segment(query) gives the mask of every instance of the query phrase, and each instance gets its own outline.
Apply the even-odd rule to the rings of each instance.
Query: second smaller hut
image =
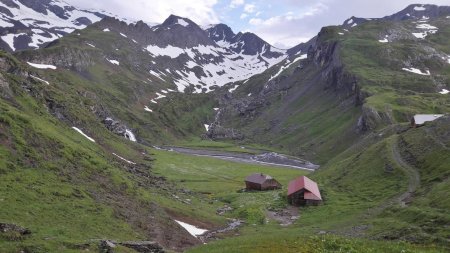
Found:
[[[260,173],[256,173],[246,177],[245,181],[247,190],[256,190],[261,191],[279,189],[281,188],[281,184],[271,176]]]

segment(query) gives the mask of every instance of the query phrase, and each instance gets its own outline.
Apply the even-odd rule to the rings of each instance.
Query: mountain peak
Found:
[[[187,18],[185,18],[171,14],[161,25],[162,26],[167,26],[178,25],[186,27],[193,25],[197,26],[194,22]]]
[[[231,43],[235,35],[231,28],[228,26],[224,24],[220,23],[212,26],[206,30],[210,38],[216,42],[223,41],[229,43]]]
[[[397,21],[417,18],[419,19],[423,17],[433,18],[450,15],[450,6],[441,6],[430,4],[411,4],[401,11],[392,15],[382,18],[385,20]]]
[[[78,29],[82,29],[89,25],[98,21],[107,15],[98,12],[78,9],[60,0],[44,0],[40,1],[34,0],[1,0],[0,19],[3,23],[0,27],[0,34],[4,35],[0,41],[0,47],[9,51],[14,51],[28,49],[34,49],[42,47],[48,43]]]

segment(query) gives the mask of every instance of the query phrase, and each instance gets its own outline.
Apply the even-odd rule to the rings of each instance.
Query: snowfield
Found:
[[[92,138],[85,134],[83,131],[76,127],[71,127],[78,132],[86,138],[92,142],[96,143],[94,142],[97,142]]]
[[[44,80],[33,75],[30,75],[30,77],[31,77],[42,82],[46,83],[48,86],[50,83],[48,81]]]
[[[148,45],[146,49],[149,53],[155,56],[167,56],[174,59],[175,58],[176,58],[182,54],[185,53],[184,49],[178,47],[174,47],[170,45],[167,46],[163,48],[160,47],[155,45]]]
[[[179,25],[186,27],[190,24],[183,19],[178,19],[177,22]]]
[[[449,94],[450,92],[450,91],[446,89],[442,89],[439,93],[445,95],[445,94]]]
[[[389,42],[388,37],[388,35],[385,35],[384,39],[378,41],[381,43],[388,43]]]
[[[428,17],[423,17],[422,20],[418,21],[423,23],[417,25],[416,28],[422,30],[426,30],[422,32],[411,33],[417,38],[422,39],[423,39],[426,37],[430,34],[435,34],[438,30],[438,28],[434,26],[424,23],[422,22],[427,22]]]
[[[421,7],[417,6],[414,7],[414,10],[417,11],[425,11],[426,9],[427,8],[423,7],[423,4]]]
[[[152,112],[154,111],[147,106],[146,107],[145,105],[144,110],[148,112]]]
[[[293,64],[300,60],[305,59],[307,59],[307,54],[302,54],[291,62],[290,63],[288,59],[287,63],[286,61],[287,65],[281,66],[280,70],[274,75],[272,76],[271,77],[269,80],[270,81],[279,76],[283,71],[287,69]]]
[[[115,60],[106,59],[109,61],[109,62],[115,65],[120,65],[119,61]]]
[[[196,237],[203,234],[209,230],[199,228],[193,225],[191,225],[187,223],[181,221],[175,220],[175,222],[176,222],[186,230],[190,234],[195,237]]]
[[[425,75],[428,76],[430,75],[430,71],[428,69],[426,72],[422,72],[420,69],[414,68],[410,67],[412,68],[402,68],[402,70],[413,73],[421,75]]]
[[[184,92],[185,88],[194,84],[195,93],[210,92],[212,86],[222,86],[228,83],[245,80],[256,74],[262,73],[262,72],[284,60],[287,56],[285,50],[278,49],[271,47],[267,48],[263,48],[262,52],[255,55],[246,55],[242,53],[238,54],[228,49],[222,47],[207,45],[200,45],[190,48],[183,48],[171,46],[161,47],[154,45],[148,45],[145,49],[155,57],[168,57],[175,59],[183,55],[191,58],[184,64],[186,68],[172,72],[174,79],[173,81],[179,92]],[[263,55],[267,52],[277,52],[281,54],[279,58],[268,58]],[[195,67],[200,67],[204,74],[198,76],[191,70]],[[150,74],[155,76],[162,80],[162,72],[158,73],[154,70],[150,70]],[[209,60],[205,62],[205,59],[209,59],[214,56],[214,61]]]
[[[2,1],[0,1],[0,8],[8,9],[13,16],[1,15],[0,24],[3,27],[13,27],[13,23],[16,22],[21,23],[24,27],[35,28],[31,30],[34,32],[30,34],[31,41],[27,45],[32,48],[37,48],[43,44],[54,40],[65,34],[73,32],[76,29],[82,29],[87,26],[77,21],[77,19],[82,18],[87,18],[93,23],[98,21],[102,18],[92,12],[69,7],[64,1],[52,0],[50,5],[64,9],[65,13],[65,19],[59,17],[50,9],[46,14],[40,13],[26,6],[19,1],[12,1],[18,6],[17,8],[9,7]],[[16,34],[9,34],[5,36],[2,36],[2,40],[6,42],[14,52],[16,49],[14,46],[14,39],[21,35],[26,35],[23,33]]]
[[[137,163],[128,160],[120,156],[115,153],[112,153],[113,155],[126,162],[130,164],[134,165]]]
[[[27,64],[33,67],[40,69],[51,69],[56,70],[57,68],[57,67],[53,65],[41,64],[27,62]]]
[[[424,39],[428,34],[426,32],[423,32],[419,33],[412,33],[412,35],[413,35],[417,38]]]

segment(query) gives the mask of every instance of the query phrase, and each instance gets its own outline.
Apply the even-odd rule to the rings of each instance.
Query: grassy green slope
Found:
[[[77,117],[77,109],[81,99],[84,107],[93,111],[105,113],[130,127],[141,142],[150,143],[172,143],[182,139],[194,136],[199,136],[205,132],[203,124],[211,121],[214,116],[214,101],[209,94],[187,94],[172,92],[165,94],[160,91],[169,89],[176,90],[176,86],[168,78],[164,81],[147,72],[144,67],[154,60],[149,54],[142,53],[142,47],[117,33],[109,32],[102,32],[98,26],[94,25],[64,37],[46,49],[20,52],[16,55],[20,58],[33,62],[56,61],[65,66],[54,71],[46,70],[36,70],[42,77],[60,90],[74,95],[68,98],[65,94],[52,97],[56,103],[65,107],[65,113],[73,117]],[[156,104],[152,102],[157,92],[168,97],[158,100]],[[121,65],[115,65],[107,60],[117,60]],[[149,107],[153,112],[144,111],[145,106]]]
[[[450,35],[449,20],[444,17],[426,22],[439,28],[438,33],[429,35],[423,40],[413,39],[412,32],[417,32],[416,23],[411,21],[393,22],[377,21],[364,24],[341,36],[337,35],[342,45],[342,58],[347,70],[355,75],[361,88],[369,94],[365,106],[374,108],[378,111],[389,114],[394,122],[407,122],[412,115],[418,113],[448,113],[450,98],[437,93],[444,88],[449,89],[450,77],[450,64],[440,58],[450,54],[450,48],[447,39]],[[421,70],[430,69],[431,76],[418,75],[402,70],[402,68],[410,68],[409,64]],[[400,38],[388,43],[381,43],[377,41],[385,35],[397,33]]]
[[[406,126],[385,129],[364,139],[363,144],[366,148],[356,145],[332,160],[317,172],[309,175],[319,183],[324,201],[322,206],[300,208],[300,219],[290,226],[282,227],[277,222],[270,220],[266,223],[258,226],[246,226],[240,230],[241,237],[230,238],[193,249],[192,252],[332,252],[336,251],[355,252],[445,252],[448,248],[448,231],[446,227],[450,220],[447,210],[448,206],[447,190],[449,186],[448,181],[449,165],[448,146],[450,142],[448,134],[449,118],[418,129],[410,129]],[[411,178],[410,172],[404,168],[405,164],[420,174],[420,179],[410,196],[405,197]],[[403,240],[415,243],[376,241],[366,239],[391,240]],[[399,157],[395,155],[394,148],[398,149]]]
[[[390,22],[386,21],[370,21],[346,31],[341,27],[325,27],[319,35],[316,43],[309,55],[310,59],[300,61],[292,65],[273,81],[268,81],[280,68],[283,63],[274,67],[260,75],[255,75],[232,94],[236,101],[242,101],[239,111],[222,105],[227,110],[222,113],[222,125],[242,131],[250,143],[258,143],[285,151],[324,164],[359,140],[366,133],[391,124],[408,122],[412,115],[420,113],[449,113],[450,96],[439,94],[442,89],[448,89],[450,65],[447,60],[450,50],[447,39],[449,35],[449,19],[443,17],[426,21],[431,25],[438,27],[437,33],[428,35],[425,39],[417,39],[411,34],[418,31],[415,21]],[[401,70],[410,66],[423,70],[430,70],[432,76],[420,75]],[[391,35],[389,44],[378,42],[387,35]],[[248,111],[241,112],[245,103],[250,103]]]
[[[173,221],[173,216],[180,217],[194,215],[211,225],[223,223],[223,218],[217,218],[205,202],[202,196],[190,196],[201,210],[192,211],[190,206],[173,197],[174,193],[181,190],[163,178],[155,176],[151,173],[150,149],[109,132],[96,118],[92,113],[81,106],[69,121],[61,121],[50,115],[45,106],[45,101],[52,97],[62,96],[58,85],[48,85],[27,76],[30,70],[36,76],[35,70],[23,65],[8,55],[2,55],[0,115],[0,181],[0,222],[16,224],[30,229],[32,233],[28,236],[21,236],[14,232],[0,234],[0,249],[13,252],[26,249],[35,252],[63,252],[78,251],[84,247],[97,249],[98,239],[131,240],[155,240],[168,249],[180,250],[185,247],[199,243]],[[93,143],[71,128],[72,124],[81,129],[97,142]],[[65,96],[70,104],[72,97],[77,97],[69,90],[64,90]],[[116,157],[113,152],[137,164],[131,165]],[[187,194],[179,193],[181,197]]]
[[[330,91],[311,88],[291,104],[298,106],[282,107],[290,102],[288,93],[296,93],[296,86],[275,98],[255,120],[255,124],[242,118],[233,125],[237,129],[241,126],[249,132],[258,129],[253,140],[292,150],[312,141],[311,150],[323,153],[316,158],[323,162],[321,170],[310,176],[318,181],[324,194],[325,202],[324,206],[301,209],[301,217],[292,228],[275,228],[268,225],[264,228],[245,228],[243,238],[230,239],[206,246],[199,247],[197,251],[226,252],[276,251],[293,248],[293,252],[308,252],[309,240],[317,240],[314,244],[317,248],[324,247],[323,251],[344,250],[387,252],[400,250],[422,252],[428,248],[418,248],[385,244],[377,246],[367,246],[373,243],[362,240],[350,240],[355,245],[349,246],[343,238],[327,237],[309,237],[320,231],[354,237],[363,237],[376,239],[405,240],[420,244],[437,244],[443,247],[448,246],[448,227],[449,221],[447,196],[449,166],[448,157],[448,118],[419,129],[409,129],[406,123],[414,113],[449,113],[449,96],[437,93],[443,88],[448,88],[448,64],[440,59],[428,58],[430,47],[440,51],[436,55],[449,54],[448,43],[443,38],[448,37],[448,20],[438,19],[430,22],[440,28],[438,32],[421,41],[406,39],[394,41],[386,44],[377,41],[393,29],[405,29],[409,35],[416,25],[408,22],[398,24],[382,22],[369,22],[339,36],[340,28],[332,26],[325,41],[338,43],[345,71],[355,77],[362,92],[368,95],[361,110],[355,109],[355,114],[366,113],[367,107],[390,120],[377,123],[376,127],[364,135],[339,143],[334,153],[320,148],[337,141],[356,124],[357,116],[345,118],[345,106],[328,96]],[[318,119],[310,128],[303,128],[296,137],[287,127],[284,132],[271,129],[280,115],[282,121],[289,122],[290,118],[298,127]],[[245,96],[251,92],[259,92],[264,82],[264,77],[258,76],[236,91],[237,96]],[[406,62],[423,69],[430,69],[432,76],[422,76],[403,71]],[[287,72],[287,78],[297,78],[294,82],[300,87],[305,87],[311,71],[307,71],[302,78]],[[336,242],[336,248],[320,245],[319,240]],[[313,128],[320,128],[319,134],[331,134],[324,138],[316,138]],[[286,139],[274,139],[273,143],[269,142],[274,132]],[[308,102],[315,106],[301,107]],[[449,249],[435,249],[438,253]],[[351,130],[348,136],[356,135]],[[305,247],[296,248],[296,243]],[[308,157],[315,156],[311,152]]]

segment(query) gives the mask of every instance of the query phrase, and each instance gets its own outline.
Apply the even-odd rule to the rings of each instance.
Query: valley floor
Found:
[[[204,238],[199,235],[198,246],[187,251],[192,252],[333,252],[337,251],[354,252],[442,252],[441,248],[416,246],[403,242],[374,241],[349,237],[345,235],[346,229],[360,229],[364,231],[371,226],[367,219],[354,218],[368,210],[364,204],[351,202],[352,197],[337,191],[319,181],[325,200],[324,205],[311,207],[291,208],[286,205],[286,188],[289,181],[297,176],[310,174],[310,171],[283,167],[263,166],[255,164],[236,162],[201,156],[196,156],[155,149],[151,150],[156,159],[152,171],[158,176],[163,176],[179,188],[170,195],[154,195],[151,200],[159,205],[164,206],[172,218],[210,231],[215,231],[225,227],[232,221],[242,220],[244,223],[236,228]],[[65,241],[69,233],[76,233],[78,228],[73,228],[66,232],[67,228],[61,227],[56,231],[49,230],[43,231],[39,225],[35,225],[30,239],[8,242],[0,237],[0,248],[6,249],[6,252],[12,252],[21,245],[33,244],[49,237],[50,245],[62,243],[68,245],[72,244],[92,243],[92,237],[87,234],[69,243]],[[281,190],[262,192],[243,192],[245,176],[255,172],[261,172],[275,177],[283,186]],[[58,246],[58,252],[77,252],[79,250]],[[115,232],[115,238],[102,238],[119,240],[128,239]],[[294,217],[276,218],[286,212]],[[83,216],[79,216],[73,222],[84,222]],[[129,252],[124,248],[117,248],[116,252]],[[7,220],[7,215],[2,215],[2,220]],[[58,217],[62,213],[54,213],[53,216]],[[96,245],[88,248],[95,251]],[[118,228],[123,232],[129,228]],[[60,238],[59,233],[67,234]],[[56,199],[57,204],[62,200]]]

